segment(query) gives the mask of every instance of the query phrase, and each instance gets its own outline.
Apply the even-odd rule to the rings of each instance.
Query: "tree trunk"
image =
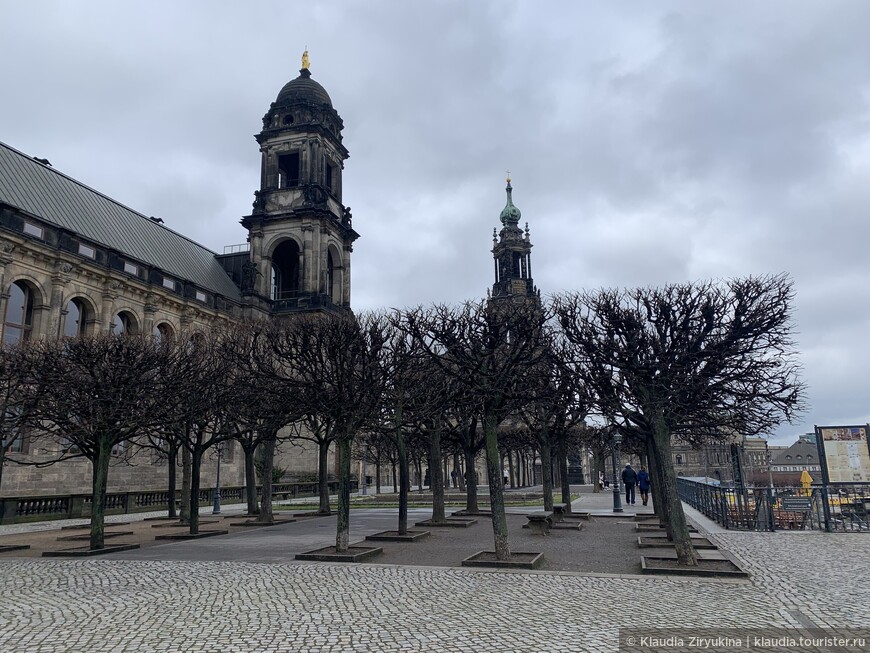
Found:
[[[571,513],[571,499],[570,484],[568,479],[567,462],[567,447],[566,434],[562,432],[557,442],[557,456],[560,480],[561,480],[561,500],[567,507],[567,511]]]
[[[401,424],[401,417],[396,422],[396,443],[399,471],[399,502],[398,531],[401,536],[407,534],[408,522],[408,496],[410,489],[410,474],[406,443],[403,430]],[[400,414],[402,409],[398,409]]]
[[[436,421],[430,437],[430,486],[432,490],[433,498],[433,505],[432,522],[442,522],[446,521],[445,509],[445,498],[443,472],[441,464],[442,455],[441,452],[441,430],[440,419],[436,417]]]
[[[169,445],[167,453],[168,475],[167,510],[169,519],[173,519],[177,518],[176,504],[177,474],[178,445]]]
[[[466,493],[466,512],[473,514],[479,512],[479,508],[477,492],[477,483],[475,466],[474,461],[475,455],[473,443],[465,448],[465,471]]]
[[[198,444],[191,454],[191,479],[189,500],[190,504],[189,523],[189,533],[196,536],[199,532],[199,505],[200,483],[202,457],[204,452]]]
[[[504,507],[503,486],[503,470],[500,464],[500,455],[498,446],[497,435],[498,418],[492,414],[486,414],[484,418],[484,422],[487,469],[496,559],[501,560],[509,560],[511,556],[508,539],[507,521]]]
[[[91,523],[90,538],[90,550],[104,549],[104,523],[106,499],[108,469],[112,445],[101,441],[98,447],[96,460],[92,461],[93,468],[92,487]]]
[[[600,473],[601,469],[599,465],[599,456],[593,452],[590,473],[593,489],[593,493],[599,493],[603,490],[600,485]]]
[[[347,433],[342,433],[337,441],[339,457],[339,488],[337,500],[337,519],[336,552],[341,553],[347,552],[349,545],[350,482],[351,469],[351,436]]]
[[[454,485],[457,490],[464,491],[465,485],[462,475],[462,469],[460,461],[460,456],[458,451],[454,451],[453,458],[453,474],[455,474],[455,480]]]
[[[418,491],[422,493],[424,485],[424,478],[422,468],[422,463],[419,458],[415,458],[414,462],[415,470],[417,474],[418,482]]]
[[[687,566],[697,566],[698,562],[693,546],[685,517],[676,487],[676,479],[671,460],[671,432],[660,415],[656,421],[654,435],[654,451],[661,481],[662,507],[666,508],[673,535],[673,543],[675,547],[679,564]]]
[[[180,521],[184,524],[189,524],[191,513],[191,454],[187,447],[182,447],[182,479],[181,502]]]
[[[318,482],[319,504],[318,514],[325,515],[330,515],[331,513],[328,477],[329,459],[329,451],[330,441],[326,439],[322,439],[318,441],[319,452],[318,471]]]
[[[255,456],[256,448],[252,442],[248,442],[247,445],[242,444],[245,457],[245,478],[247,506],[247,512],[250,516],[258,514],[257,496],[255,466]],[[271,478],[271,471],[268,476]]]
[[[274,519],[272,507],[272,501],[274,457],[276,442],[276,434],[273,434],[263,441],[263,458],[262,487],[261,489],[262,493],[261,504],[257,520],[260,523],[273,523]]]
[[[650,494],[652,495],[653,507],[653,511],[659,518],[660,523],[669,531],[670,527],[668,521],[664,517],[666,513],[662,496],[660,491],[662,486],[659,469],[661,465],[657,465],[652,439],[647,437],[646,444],[647,452],[648,472],[650,479]],[[673,538],[670,534],[668,538]]]
[[[509,477],[509,481],[511,488],[516,488],[519,484],[516,477],[514,464],[512,452],[508,450],[507,455]]]
[[[546,424],[539,435],[540,450],[540,454],[542,466],[542,475],[544,506],[544,511],[553,511],[553,505],[552,463],[552,457],[549,433]]]
[[[397,477],[397,464],[395,460],[391,460],[392,472],[392,492],[398,492],[399,488],[399,485]],[[410,489],[410,483],[409,485],[409,491]]]
[[[376,461],[376,478],[375,480],[376,494],[381,494],[381,469],[382,467],[380,454],[379,454]]]

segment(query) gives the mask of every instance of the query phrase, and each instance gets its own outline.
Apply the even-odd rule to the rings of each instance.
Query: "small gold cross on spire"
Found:
[[[506,177],[506,182],[509,183],[511,182],[511,175],[510,170],[508,170],[506,171],[507,179]]]

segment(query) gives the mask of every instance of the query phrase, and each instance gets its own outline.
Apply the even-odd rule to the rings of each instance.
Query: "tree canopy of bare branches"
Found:
[[[794,291],[791,281],[784,275],[735,279],[723,283],[709,282],[675,284],[662,287],[566,294],[556,299],[556,310],[564,335],[576,346],[577,369],[593,396],[596,410],[610,424],[651,441],[657,481],[664,496],[664,509],[681,564],[696,564],[675,484],[671,455],[671,438],[677,436],[686,441],[762,432],[794,416],[801,409],[804,386],[800,379],[792,328],[791,309]]]

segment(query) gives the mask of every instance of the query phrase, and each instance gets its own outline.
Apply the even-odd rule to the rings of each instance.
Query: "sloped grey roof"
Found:
[[[160,269],[170,275],[234,300],[240,300],[239,289],[224,271],[213,252],[164,226],[69,177],[0,142],[0,202],[13,206],[36,217]]]
[[[817,446],[806,442],[798,441],[772,458],[771,464],[776,465],[796,465],[819,464],[819,458]],[[800,460],[796,457],[800,455]],[[810,457],[808,462],[808,456]]]

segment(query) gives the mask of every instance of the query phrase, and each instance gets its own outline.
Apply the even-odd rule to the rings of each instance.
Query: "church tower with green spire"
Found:
[[[518,226],[522,212],[513,204],[511,180],[508,176],[506,185],[507,202],[500,215],[502,226],[500,233],[493,229],[493,251],[495,270],[495,279],[491,295],[493,299],[510,298],[539,297],[534,285],[531,272],[531,245],[528,223],[524,231]]]

